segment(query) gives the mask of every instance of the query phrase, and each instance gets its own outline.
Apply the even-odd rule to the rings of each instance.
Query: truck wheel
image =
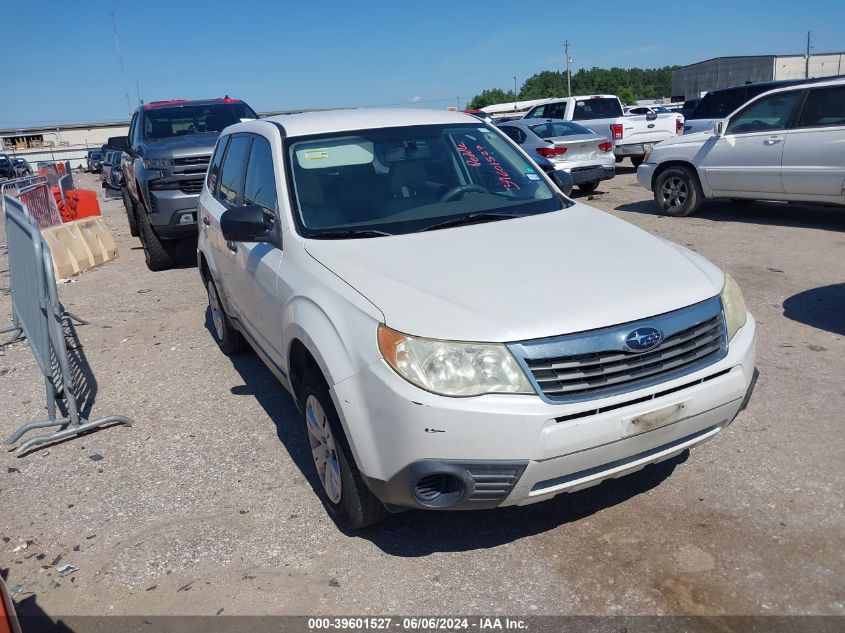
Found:
[[[697,177],[689,168],[682,166],[670,167],[659,173],[656,179],[654,189],[654,199],[658,207],[666,214],[677,217],[684,217],[693,214],[699,207],[703,198],[703,193]]]
[[[138,217],[139,235],[143,248],[147,267],[152,271],[162,271],[173,267],[177,261],[178,245],[176,242],[171,243],[160,239],[151,225],[146,213],[142,210],[139,210]]]
[[[590,181],[592,182],[583,183],[578,185],[578,188],[581,193],[587,194],[591,193],[596,190],[599,184],[599,181]]]
[[[215,340],[222,352],[227,355],[233,355],[244,351],[247,345],[243,336],[231,323],[225,312],[216,287],[209,273],[206,285],[209,307],[212,323],[212,333]]]
[[[122,187],[121,192],[124,206],[126,211],[130,234],[133,237],[138,237],[139,233],[137,216],[135,210],[131,197],[126,187]]]
[[[309,446],[322,492],[321,496],[328,513],[341,528],[352,530],[362,529],[380,521],[388,514],[383,505],[367,488],[356,465],[329,393],[328,387],[322,375],[312,368],[305,373],[300,391],[300,408],[303,413]]]
[[[643,163],[644,157],[642,156],[633,156],[632,158],[631,156],[631,161],[634,167],[638,167]]]

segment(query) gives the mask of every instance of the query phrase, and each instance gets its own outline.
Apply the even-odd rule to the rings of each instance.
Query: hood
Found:
[[[144,158],[179,158],[211,155],[220,133],[218,132],[203,133],[172,137],[156,140],[145,139]]]
[[[351,240],[307,240],[306,249],[309,254],[367,298],[384,313],[386,325],[408,334],[454,340],[509,342],[583,331],[637,320],[687,306],[719,294],[722,275],[711,264],[696,262],[670,244],[610,215],[578,203],[568,209],[535,216],[399,236]]]

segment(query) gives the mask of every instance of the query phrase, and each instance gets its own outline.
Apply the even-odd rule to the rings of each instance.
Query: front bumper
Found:
[[[654,174],[658,166],[658,163],[643,162],[637,169],[636,175],[639,183],[645,188],[650,191],[652,190],[652,186]]]
[[[467,509],[529,504],[600,483],[672,457],[717,435],[733,420],[746,399],[754,374],[756,326],[752,316],[735,337],[724,359],[691,374],[645,389],[577,404],[548,404],[537,396],[500,394],[469,398],[450,398],[424,392],[399,377],[383,360],[332,387],[332,394],[358,466],[372,492],[390,506],[436,509]],[[413,486],[425,476],[449,473],[463,483],[463,492],[446,504],[420,498]],[[630,432],[632,421],[666,409],[681,411],[671,423],[635,435]]]

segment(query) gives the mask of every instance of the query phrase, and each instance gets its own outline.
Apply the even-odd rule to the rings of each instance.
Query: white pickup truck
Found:
[[[523,118],[545,118],[575,121],[599,134],[608,135],[614,145],[614,153],[618,163],[628,156],[636,167],[641,164],[644,156],[656,143],[677,136],[683,126],[674,114],[653,114],[634,116],[624,116],[622,105],[618,97],[613,95],[593,95],[551,99],[530,109]]]

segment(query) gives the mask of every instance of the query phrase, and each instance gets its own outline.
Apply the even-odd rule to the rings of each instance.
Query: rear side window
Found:
[[[845,125],[845,85],[835,87],[814,89],[809,92],[798,122],[797,127],[814,127],[837,126]]]
[[[615,118],[623,115],[622,107],[618,99],[601,97],[580,100],[576,101],[572,119],[575,120],[581,120],[607,118]]]
[[[237,205],[241,197],[245,168],[248,156],[251,139],[248,135],[239,135],[231,137],[228,149],[225,155],[220,178],[219,190],[217,195],[218,199],[231,206]]]
[[[213,195],[216,195],[218,182],[220,173],[220,168],[226,148],[231,136],[227,136],[221,137],[217,143],[209,168],[207,178],[207,184],[210,191]]]
[[[501,132],[502,132],[513,140],[517,143],[523,143],[526,139],[526,134],[520,129],[516,127],[510,126],[500,126],[499,128]]]
[[[278,212],[278,206],[275,177],[271,147],[268,141],[263,137],[255,136],[251,149],[244,187],[243,205],[258,205],[275,214]]]

